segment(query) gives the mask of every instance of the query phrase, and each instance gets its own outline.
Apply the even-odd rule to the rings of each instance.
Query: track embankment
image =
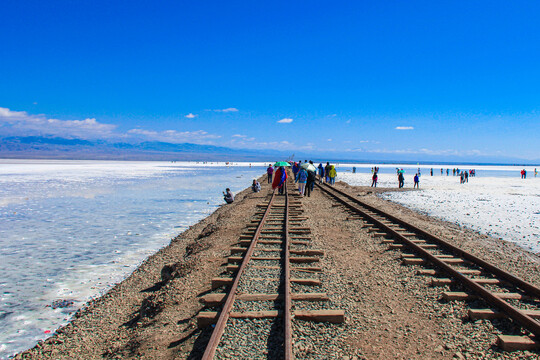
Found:
[[[304,226],[311,229],[311,247],[325,252],[320,261],[319,284],[315,291],[327,294],[332,308],[345,310],[345,322],[341,324],[311,323],[293,326],[295,358],[314,359],[460,359],[498,359],[537,358],[539,353],[529,351],[505,352],[494,346],[497,335],[513,330],[506,320],[468,320],[469,304],[463,301],[451,302],[441,300],[441,289],[430,285],[430,280],[417,275],[418,266],[403,266],[400,249],[392,250],[359,221],[351,219],[351,215],[317,188],[311,196],[300,199],[305,217]],[[247,190],[239,194],[234,204],[221,207],[214,213],[174,239],[171,244],[148,259],[126,280],[79,312],[75,319],[51,338],[16,357],[22,359],[200,359],[213,329],[198,329],[197,316],[203,309],[200,299],[211,292],[213,278],[220,276],[231,252],[269,191],[269,186],[262,181],[262,193],[254,194]],[[370,189],[338,183],[336,187],[432,233],[490,262],[535,285],[540,286],[540,258],[506,242],[475,233],[412,211],[377,197]]]

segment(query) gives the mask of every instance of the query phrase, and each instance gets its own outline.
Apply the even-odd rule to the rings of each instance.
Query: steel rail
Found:
[[[285,285],[284,294],[284,360],[294,360],[292,348],[292,315],[290,272],[290,246],[289,223],[289,196],[286,181],[284,185],[285,199],[285,242],[284,267],[284,281]]]
[[[502,310],[505,314],[535,335],[540,337],[540,322],[527,315],[507,302],[493,294],[485,288],[463,274],[412,241],[398,232],[356,206],[348,203],[342,199],[340,199],[329,190],[317,184],[323,191],[335,198],[350,208],[368,218],[374,223],[428,261],[455,279],[459,281],[470,290],[478,295],[491,305],[498,309]],[[466,254],[470,255],[469,259],[473,258],[477,258],[454,246],[436,237],[376,208],[360,201],[341,191],[326,185],[333,190],[358,204],[365,207],[402,225],[406,225],[409,229],[420,230],[418,232],[433,240],[441,241],[445,245],[449,245],[449,248],[454,248],[458,250],[460,254]],[[511,278],[516,278],[512,275],[507,273],[484,261],[481,262],[489,265],[488,271],[492,268],[498,270],[497,273],[501,272],[511,276]],[[537,289],[534,285],[529,285]]]
[[[252,241],[245,255],[241,265],[238,270],[221,312],[219,318],[213,331],[204,353],[201,359],[204,360],[209,360],[213,359],[221,338],[223,334],[233,306],[236,297],[236,293],[240,279],[251,258],[256,246],[260,234],[264,224],[272,206],[275,196],[275,191],[274,189],[267,208],[257,228]]]
[[[450,251],[456,255],[461,257],[487,270],[500,278],[504,279],[523,290],[524,292],[533,297],[540,298],[540,288],[517,277],[471,254],[451,244],[435,235],[417,227],[407,222],[359,200],[344,192],[338,189],[330,188],[334,191],[342,195],[352,201],[391,220],[396,223],[402,225],[409,230],[417,233],[423,237],[434,242]]]

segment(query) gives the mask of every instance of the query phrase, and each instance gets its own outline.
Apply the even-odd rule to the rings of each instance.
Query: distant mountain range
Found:
[[[200,160],[215,161],[220,160],[227,161],[233,159],[239,161],[252,161],[273,159],[277,156],[285,156],[285,154],[278,151],[250,150],[238,149],[208,145],[185,143],[176,144],[156,141],[149,141],[137,143],[117,142],[108,142],[101,140],[92,141],[79,139],[53,138],[37,136],[30,136],[26,137],[5,137],[0,139],[0,157],[9,158],[87,159],[130,160]]]
[[[31,136],[22,137],[13,136],[0,138],[0,158],[66,159],[95,160],[123,160],[202,161],[271,161],[288,159],[292,155],[290,151],[247,149],[238,149],[208,145],[203,145],[188,143],[179,144],[155,141],[148,141],[135,143],[121,142],[110,142],[103,140],[70,139],[57,137]],[[314,151],[310,152],[296,152],[294,160],[312,159],[317,162],[323,161],[342,162],[375,163],[448,164],[530,164],[539,164],[540,160],[527,160],[508,157],[470,156],[451,156],[420,154],[400,154],[356,152],[335,152]]]

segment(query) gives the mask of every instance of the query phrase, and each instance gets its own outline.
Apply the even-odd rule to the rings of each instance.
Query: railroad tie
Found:
[[[540,342],[537,341],[527,336],[503,335],[498,335],[497,344],[499,347],[505,351],[526,351],[524,350],[530,351],[540,349]]]
[[[283,294],[264,294],[240,294],[237,296],[237,300],[242,301],[273,301],[282,300],[284,296]],[[329,301],[329,296],[325,293],[296,293],[291,295],[293,300],[298,301],[310,301],[314,302],[323,301]],[[214,293],[202,296],[199,300],[202,304],[209,306],[215,306],[219,305],[225,301],[227,294],[223,293]]]
[[[320,322],[343,323],[345,320],[345,314],[343,310],[297,310],[292,313],[295,319],[307,321]],[[243,319],[254,319],[275,318],[283,315],[281,311],[275,310],[270,310],[268,311],[256,311],[234,312],[230,312],[230,318]],[[204,328],[216,323],[219,317],[219,312],[205,311],[196,315],[198,328]]]
[[[503,318],[507,316],[504,313],[496,310],[490,309],[469,309],[468,314],[469,318],[472,320],[487,319],[491,320],[492,319]],[[520,311],[529,316],[533,318],[540,319],[540,310],[536,310],[520,309]]]
[[[442,295],[443,299],[450,301],[460,301],[473,300],[479,298],[475,295],[464,292],[443,292]],[[492,294],[501,299],[528,300],[535,299],[529,296],[518,293],[509,293],[499,292],[497,293],[493,292]]]

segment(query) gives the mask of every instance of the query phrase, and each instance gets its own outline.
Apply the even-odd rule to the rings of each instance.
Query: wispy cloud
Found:
[[[141,138],[145,140],[152,140],[165,142],[178,143],[187,142],[201,144],[213,144],[213,140],[220,138],[222,137],[219,135],[210,134],[204,130],[190,131],[180,131],[172,130],[156,131],[137,128],[129,130],[128,134],[137,138]]]
[[[42,114],[34,115],[29,114],[25,111],[13,111],[7,108],[0,107],[0,128],[2,132],[20,136],[43,135],[69,137],[73,137],[85,139],[109,138],[118,134],[113,133],[117,125],[101,123],[94,118],[89,118],[82,120],[61,120],[49,118]]]
[[[236,108],[233,107],[222,109],[213,109],[208,111],[221,112],[225,113],[232,112],[236,112],[240,111]]]
[[[489,154],[476,149],[461,150],[451,149],[430,149],[426,148],[416,149],[412,149],[362,149],[357,151],[364,151],[370,153],[395,154],[424,154],[428,155],[449,156],[484,156]]]
[[[158,131],[139,128],[132,129],[126,132],[117,132],[117,125],[102,123],[93,118],[89,118],[82,120],[61,120],[49,118],[41,114],[35,115],[29,114],[25,111],[13,111],[7,108],[0,107],[0,135],[9,136],[50,136],[68,138],[75,138],[91,140],[101,139],[108,140],[129,139],[141,141],[152,140],[176,143],[187,142],[201,144],[213,144],[214,140],[221,138],[220,135],[211,134],[203,130],[191,131],[165,130],[163,131]],[[246,137],[245,141],[250,141]]]
[[[236,143],[236,145],[240,144],[246,141],[249,142],[253,141],[256,139],[253,137],[249,137],[246,135],[239,134],[235,134],[230,137],[234,138],[232,140],[232,142]]]
[[[351,119],[350,119],[346,121],[346,124],[350,124],[351,123]]]
[[[293,121],[293,119],[291,118],[284,118],[276,122],[281,123],[292,123]]]
[[[415,128],[411,126],[398,126],[394,128],[397,130],[412,130]]]
[[[198,116],[198,115],[191,113],[188,114],[184,116],[187,118],[192,119]]]

